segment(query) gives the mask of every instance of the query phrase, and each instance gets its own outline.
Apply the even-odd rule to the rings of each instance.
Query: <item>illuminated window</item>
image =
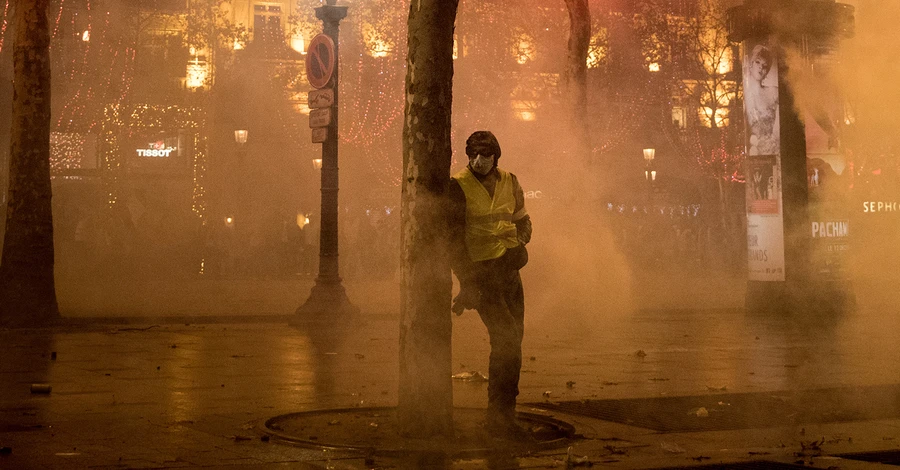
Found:
[[[452,58],[455,60],[459,58],[458,38],[456,34],[454,34],[453,43],[453,47]]]
[[[716,108],[715,111],[710,107],[701,107],[700,109],[699,116],[701,124],[705,127],[712,127],[713,119],[713,114],[715,117],[715,123],[717,128],[726,127],[729,121],[729,108]]]
[[[266,42],[272,42],[283,41],[282,16],[282,7],[279,5],[254,4],[254,39]]]
[[[305,55],[306,51],[306,43],[305,39],[302,34],[293,35],[291,43],[293,49]]]
[[[530,61],[534,60],[536,56],[536,48],[534,38],[526,33],[522,32],[518,36],[515,43],[514,56],[517,62],[518,63],[523,65]]]
[[[672,122],[674,126],[680,129],[685,129],[686,127],[687,114],[685,108],[678,106],[672,108]]]
[[[394,48],[393,42],[381,31],[369,22],[362,22],[362,36],[366,47],[366,51],[369,56],[379,58],[388,56]]]
[[[535,121],[537,116],[536,115],[537,105],[535,101],[517,100],[512,100],[512,108],[516,119],[528,122]]]
[[[652,62],[648,64],[648,70],[651,72],[659,72],[660,70],[660,64],[656,62]]]
[[[185,83],[185,86],[192,89],[198,88],[204,86],[208,77],[209,71],[209,67],[205,56],[196,55],[194,48],[191,47],[192,57],[187,66],[187,71]]]

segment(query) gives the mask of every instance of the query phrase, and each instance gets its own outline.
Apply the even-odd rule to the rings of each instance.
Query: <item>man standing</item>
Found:
[[[532,226],[524,206],[524,193],[515,176],[496,167],[502,151],[495,136],[490,131],[476,131],[467,140],[465,149],[470,164],[452,178],[450,185],[451,264],[460,284],[460,291],[453,304],[453,310],[458,316],[466,309],[476,309],[488,330],[491,345],[486,426],[492,433],[508,437],[523,437],[525,433],[515,422],[515,408],[522,358],[521,347],[524,329],[524,293],[519,271],[527,262],[526,244],[531,240]]]

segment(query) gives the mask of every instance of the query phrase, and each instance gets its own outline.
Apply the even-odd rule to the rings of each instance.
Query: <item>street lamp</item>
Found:
[[[330,112],[330,118],[325,129],[325,138],[313,140],[322,143],[322,158],[312,163],[319,171],[321,179],[321,211],[318,215],[319,227],[319,262],[318,273],[308,299],[297,310],[297,321],[291,324],[299,324],[305,319],[326,321],[335,317],[359,314],[359,308],[352,305],[348,299],[339,274],[338,251],[338,145],[339,78],[338,74],[340,67],[334,67],[329,80],[321,85],[331,89],[333,96]],[[336,0],[326,0],[326,4],[315,9],[316,17],[323,21],[323,34],[331,39],[333,47],[331,54],[335,58],[340,57],[339,48],[339,24],[347,15],[348,6],[336,6]]]
[[[653,199],[653,185],[655,181],[657,172],[654,168],[653,163],[655,156],[655,148],[645,148],[643,151],[643,157],[645,161],[645,175],[648,185],[648,200],[651,206],[652,211]]]
[[[235,142],[240,145],[242,145],[246,143],[248,138],[249,131],[247,130],[235,130],[234,132],[235,138]]]

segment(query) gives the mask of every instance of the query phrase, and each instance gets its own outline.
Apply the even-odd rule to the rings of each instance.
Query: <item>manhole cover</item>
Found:
[[[391,456],[407,455],[413,453],[438,453],[459,458],[484,456],[499,448],[524,452],[562,447],[569,444],[574,438],[574,427],[567,423],[550,417],[529,413],[517,413],[517,422],[524,428],[530,430],[531,438],[523,441],[510,441],[498,439],[483,429],[484,409],[454,408],[454,436],[450,438],[428,439],[406,439],[399,436],[396,421],[396,409],[388,407],[325,410],[293,413],[271,418],[265,422],[263,431],[278,440],[292,444],[308,447],[349,450],[356,450],[370,455]]]

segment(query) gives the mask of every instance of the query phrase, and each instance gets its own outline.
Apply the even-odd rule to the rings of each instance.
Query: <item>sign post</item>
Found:
[[[313,142],[322,142],[320,252],[318,276],[306,302],[297,309],[296,322],[310,321],[344,316],[357,314],[359,310],[348,299],[339,274],[338,249],[338,114],[339,81],[337,62],[339,55],[339,23],[347,14],[347,6],[335,6],[335,0],[327,0],[327,4],[315,9],[316,15],[323,23],[323,34],[317,35],[310,43],[306,60],[307,77],[311,85],[318,90],[309,93],[309,106],[315,110],[310,113],[310,124]]]

